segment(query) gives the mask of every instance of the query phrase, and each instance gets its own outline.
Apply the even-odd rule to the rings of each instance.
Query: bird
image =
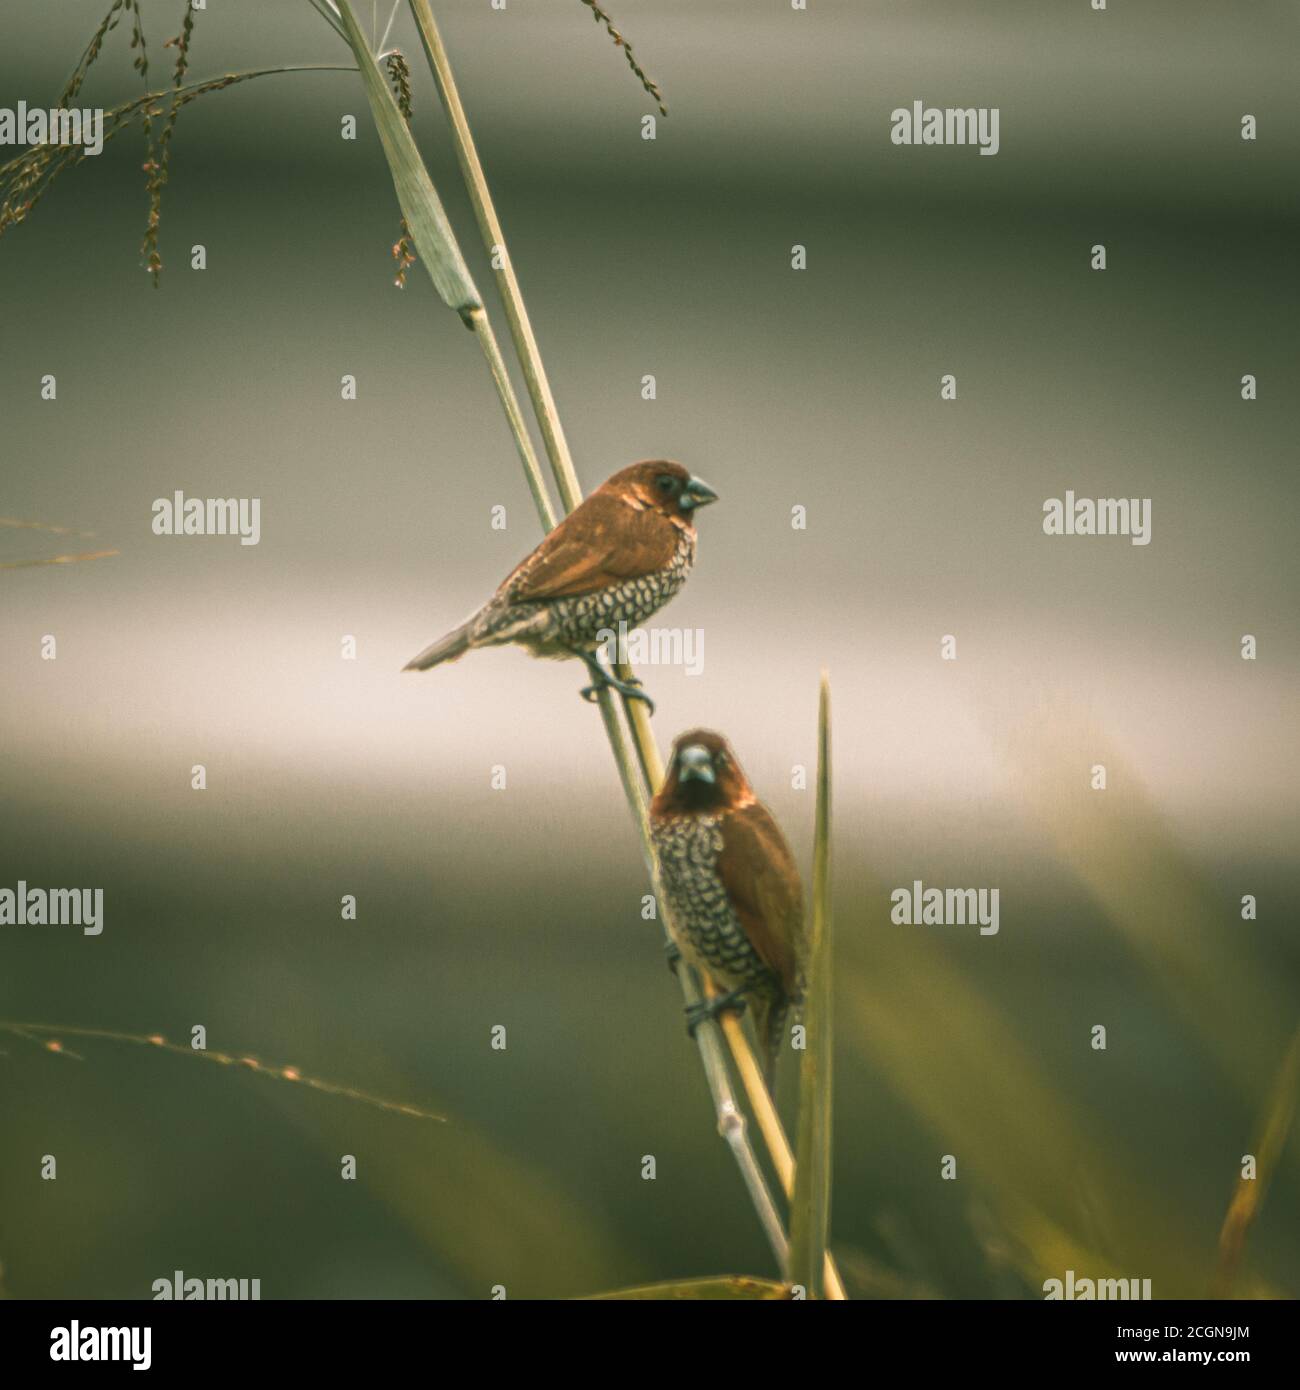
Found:
[[[590,701],[606,686],[655,708],[637,681],[623,681],[602,666],[596,654],[623,622],[632,629],[667,603],[685,583],[694,562],[697,539],[695,511],[717,500],[718,493],[679,463],[669,460],[642,460],[615,473],[560,522],[506,578],[484,606],[412,659],[404,670],[425,670],[460,657],[473,648],[514,643],[540,658],[581,658],[593,682],[580,693]]]
[[[803,1001],[807,950],[803,890],[795,859],[773,815],[758,799],[726,739],[720,733],[698,728],[677,737],[665,778],[650,807],[651,830],[674,946],[727,991],[687,1009],[689,1031],[728,1008],[742,1010],[748,1001],[770,1088],[789,1012]]]

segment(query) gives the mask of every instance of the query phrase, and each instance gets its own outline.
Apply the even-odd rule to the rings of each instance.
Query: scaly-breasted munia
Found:
[[[594,681],[581,692],[590,700],[604,685],[651,703],[641,690],[604,670],[596,655],[607,632],[617,632],[620,622],[634,628],[668,602],[684,584],[694,561],[696,547],[695,510],[715,500],[718,494],[676,462],[661,460],[638,462],[613,475],[558,524],[507,577],[490,600],[461,625],[415,657],[405,669],[423,670],[460,657],[467,649],[515,642],[542,658],[581,658]]]
[[[715,732],[696,729],[677,738],[666,777],[651,806],[651,828],[675,943],[691,962],[725,986],[728,992],[688,1011],[692,1032],[699,1022],[725,1008],[743,1007],[747,995],[770,1085],[789,1010],[802,1001],[805,947],[803,894],[799,874],[791,852],[773,816],[758,800],[726,740]]]

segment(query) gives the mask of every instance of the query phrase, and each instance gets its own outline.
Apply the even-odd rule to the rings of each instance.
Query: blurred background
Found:
[[[1039,1297],[1048,1277],[1150,1277],[1156,1298],[1203,1295],[1243,1154],[1257,1152],[1297,1017],[1296,727],[1296,10],[1288,3],[1068,4],[619,0],[611,14],[668,102],[653,143],[640,137],[650,100],[580,0],[435,1],[585,487],[638,457],[678,457],[716,487],[691,584],[654,624],[703,630],[704,674],[645,667],[661,745],[690,724],[723,729],[807,867],[814,807],[791,770],[814,765],[818,668],[834,687],[837,1071],[834,1243],[855,1296]],[[498,650],[416,678],[399,667],[481,602],[538,538],[537,521],[479,350],[415,265],[403,292],[392,286],[399,212],[356,76],[295,72],[206,96],[180,113],[162,209],[160,290],[140,267],[147,204],[138,131],[70,174],[0,244],[0,515],[94,532],[86,541],[0,527],[0,564],[109,547],[116,558],[0,571],[0,885],[102,886],[106,929],[0,928],[0,1019],[151,1036],[260,1059],[444,1115],[442,1124],[156,1049],[60,1034],[64,1053],[0,1030],[0,1264],[10,1297],[144,1297],[168,1274],[260,1278],[263,1297],[556,1297],[696,1274],[774,1272],[716,1125],[654,923],[642,922],[639,847],[581,669]],[[308,5],[219,0],[196,17],[193,76],[282,63],[346,63],[350,55]],[[0,105],[52,104],[108,3],[19,1],[0,20]],[[1270,1167],[1236,1292],[1285,1297],[1300,1287],[1295,1143]],[[412,58],[416,133],[484,294],[493,284],[405,7],[392,37]],[[1042,503],[1065,492],[1152,499],[1153,542],[1044,537]],[[912,103],[1000,108],[1001,152],[892,146],[889,112]],[[1001,931],[892,925],[889,893],[912,882],[1000,889]],[[262,542],[153,536],[153,499],[259,496]],[[140,90],[121,28],[88,78],[81,101],[112,107]],[[152,77],[166,83],[181,4],[145,2]]]

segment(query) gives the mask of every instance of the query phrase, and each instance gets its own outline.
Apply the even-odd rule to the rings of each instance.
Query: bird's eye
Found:
[[[666,494],[672,494],[677,490],[678,484],[678,480],[670,475],[660,475],[657,479],[657,485],[660,491]]]

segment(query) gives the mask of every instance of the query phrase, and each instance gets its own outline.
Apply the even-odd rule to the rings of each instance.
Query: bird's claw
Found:
[[[593,683],[583,688],[579,693],[584,700],[594,703],[598,699],[600,691],[607,688],[616,690],[627,699],[643,701],[647,706],[649,715],[655,714],[655,705],[652,699],[640,689],[641,681],[636,679],[626,681],[602,671],[597,675],[593,671]]]
[[[621,692],[626,699],[639,700],[645,703],[648,715],[653,716],[656,708],[653,700],[642,691],[634,687],[624,687]],[[640,685],[639,681],[635,684]]]
[[[738,1014],[743,1013],[747,1004],[743,990],[734,990],[688,1005],[685,1010],[688,1033],[693,1039],[698,1028],[702,1023],[716,1019],[723,1012],[732,1011]]]

